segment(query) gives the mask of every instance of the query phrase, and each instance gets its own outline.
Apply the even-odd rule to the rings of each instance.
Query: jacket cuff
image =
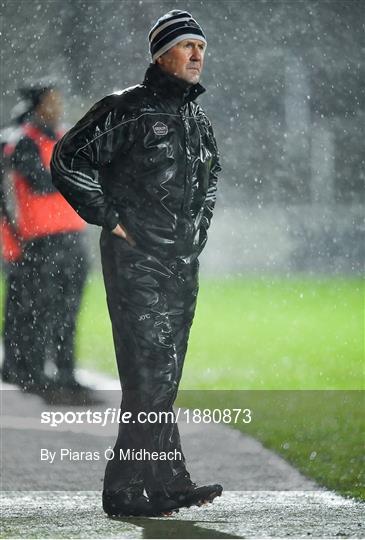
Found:
[[[112,206],[109,206],[105,214],[103,226],[110,231],[111,231],[118,225],[119,221],[119,214],[116,209]]]

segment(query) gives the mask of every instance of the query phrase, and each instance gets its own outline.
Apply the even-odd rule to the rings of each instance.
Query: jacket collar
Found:
[[[157,64],[151,63],[146,72],[143,84],[148,87],[152,88],[165,99],[176,100],[181,104],[185,104],[197,98],[201,94],[207,90],[199,83],[193,85],[181,79],[162,70]]]

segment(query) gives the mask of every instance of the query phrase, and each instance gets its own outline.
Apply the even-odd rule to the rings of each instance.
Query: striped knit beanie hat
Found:
[[[177,10],[173,10],[160,17],[150,31],[149,36],[149,40],[150,50],[153,63],[161,55],[179,42],[186,39],[198,39],[207,44],[206,38],[200,25],[193,19],[191,14],[186,11]]]

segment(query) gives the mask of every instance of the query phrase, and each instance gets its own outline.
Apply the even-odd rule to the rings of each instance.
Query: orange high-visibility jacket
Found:
[[[47,193],[39,193],[34,190],[32,183],[15,168],[12,172],[12,179],[14,186],[17,221],[16,225],[17,237],[9,224],[3,218],[2,227],[2,250],[3,258],[8,261],[17,260],[21,255],[21,243],[40,237],[61,233],[81,231],[86,227],[86,223],[75,211],[58,191]],[[56,142],[35,125],[29,123],[22,126],[23,136],[31,139],[37,146],[40,159],[45,169],[49,171],[53,148]],[[5,147],[5,155],[9,158],[15,149],[13,144]]]

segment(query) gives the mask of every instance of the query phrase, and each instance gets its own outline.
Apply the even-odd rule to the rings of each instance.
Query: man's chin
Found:
[[[196,84],[199,82],[200,78],[200,72],[196,71],[195,73],[192,69],[192,71],[186,75],[185,80],[192,84]]]

